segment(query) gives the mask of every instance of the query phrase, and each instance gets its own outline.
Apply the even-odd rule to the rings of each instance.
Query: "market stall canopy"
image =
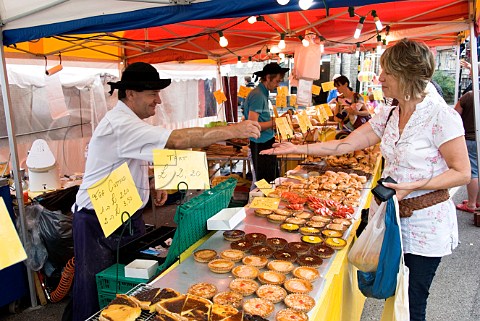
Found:
[[[357,1],[335,0],[315,1],[310,10],[299,10],[298,2],[293,0],[283,7],[273,0],[246,1],[242,0],[156,0],[135,1],[113,0],[63,0],[57,1],[5,0],[0,12],[3,24],[3,40],[9,54],[30,53],[39,57],[56,55],[130,62],[142,60],[152,63],[201,59],[212,59],[221,63],[233,63],[241,56],[244,62],[250,57],[254,60],[263,60],[276,57],[272,51],[284,34],[287,47],[281,51],[290,55],[300,43],[299,36],[304,36],[307,29],[317,35],[317,39],[324,39],[326,53],[353,52],[358,42],[362,50],[369,50],[377,45],[377,32],[375,27],[373,13],[381,19],[384,27],[379,34],[382,40],[386,38],[390,41],[405,37],[421,40],[432,46],[458,44],[459,32],[469,29],[469,0],[424,0],[394,1],[362,0]],[[361,17],[365,17],[364,26],[359,40],[352,37]],[[219,31],[228,39],[229,45],[223,49],[219,44]],[[257,22],[251,24],[246,20],[252,15],[257,17]]]

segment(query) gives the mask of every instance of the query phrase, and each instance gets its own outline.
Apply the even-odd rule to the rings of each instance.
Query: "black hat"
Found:
[[[159,90],[165,88],[171,84],[171,79],[160,79],[159,73],[157,71],[153,66],[147,63],[141,62],[137,62],[128,66],[124,71],[121,78],[121,81],[115,82],[107,82],[111,87],[110,95],[115,89],[119,89],[146,90]]]
[[[255,72],[254,75],[261,78],[269,74],[280,74],[285,73],[289,71],[289,68],[283,68],[278,64],[273,62],[268,64],[263,67],[263,70]]]

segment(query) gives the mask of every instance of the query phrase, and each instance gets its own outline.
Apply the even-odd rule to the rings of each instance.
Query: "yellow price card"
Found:
[[[205,152],[192,151],[186,150],[158,150],[153,150],[155,185],[156,189],[209,189],[210,185],[207,161]]]
[[[252,202],[249,206],[251,208],[258,208],[274,210],[278,209],[278,207],[280,203],[280,198],[262,197],[255,197]]]
[[[328,82],[325,82],[321,84],[323,91],[328,92],[326,91],[331,91],[331,90],[335,89],[334,82],[332,81]]]
[[[333,116],[333,113],[330,106],[327,104],[321,104],[321,107],[322,105],[324,109],[326,113],[326,114],[328,117]]]
[[[87,190],[103,231],[106,237],[112,234],[116,229],[122,225],[122,213],[127,211],[131,216],[141,207],[143,203],[141,199],[126,162],[114,170],[108,175],[98,181],[90,187]],[[123,218],[126,221],[128,217],[126,214]]]
[[[287,107],[287,101],[286,96],[280,95],[282,96],[277,95],[276,98],[276,107]]]
[[[216,100],[217,104],[221,104],[228,99],[226,97],[222,90],[218,90],[214,92],[213,93],[214,97]]]
[[[27,255],[23,247],[5,204],[3,198],[0,198],[0,246],[2,249],[0,252],[0,270],[27,259]]]
[[[312,85],[312,94],[317,95],[319,95],[321,90],[321,87],[316,85]]]
[[[277,129],[280,133],[281,137],[286,140],[293,138],[293,131],[289,125],[287,119],[284,117],[278,117],[280,118],[275,118],[275,121]]]
[[[373,91],[374,99],[377,100],[383,100],[383,93],[381,89],[376,89]]]
[[[290,95],[290,106],[295,106],[296,108],[296,95]]]
[[[312,125],[310,119],[306,113],[300,113],[298,114],[297,115],[298,119],[300,128],[302,133],[305,133],[309,130],[307,129],[312,129],[313,126]]]
[[[277,108],[274,104],[273,106],[272,106],[275,118],[278,118],[279,116]]]
[[[288,87],[284,86],[279,86],[281,87],[277,87],[277,96],[287,96],[288,94]]]
[[[262,179],[262,180],[255,182],[255,185],[267,196],[274,191],[275,191],[275,188],[272,188],[272,184],[268,183],[265,179]]]
[[[250,92],[253,88],[244,86],[240,86],[237,96],[242,98],[246,98]]]
[[[324,121],[328,120],[328,116],[326,111],[323,105],[318,105],[316,106],[318,114],[318,115],[320,122],[326,122]]]

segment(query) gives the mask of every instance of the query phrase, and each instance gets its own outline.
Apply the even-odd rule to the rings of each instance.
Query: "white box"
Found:
[[[233,229],[246,217],[246,213],[244,207],[239,207],[235,208],[227,208],[223,209],[211,218],[207,220],[207,230],[229,230]]]
[[[135,278],[148,279],[154,276],[156,271],[158,267],[158,261],[152,260],[137,259],[125,266],[125,277]]]

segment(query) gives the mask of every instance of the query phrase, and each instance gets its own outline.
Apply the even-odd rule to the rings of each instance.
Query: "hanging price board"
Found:
[[[290,106],[292,106],[296,107],[296,95],[290,95]]]
[[[225,95],[222,90],[218,90],[214,92],[213,93],[214,97],[216,100],[217,104],[221,104],[225,101],[227,101],[227,99]]]
[[[276,98],[276,107],[287,107],[287,101],[286,96],[280,95],[282,96],[277,95]]]
[[[262,197],[255,197],[250,205],[249,204],[250,208],[257,208],[274,210],[278,209],[279,204],[280,202],[280,198]]]
[[[308,129],[312,129],[313,126],[312,125],[310,119],[306,113],[304,112],[305,113],[301,113],[297,114],[297,119],[298,117],[299,124],[301,131],[301,132],[305,134],[308,130]]]
[[[250,92],[253,88],[244,86],[240,86],[237,96],[241,98],[246,98]]]
[[[316,85],[312,85],[312,94],[317,95],[319,95],[321,90],[321,87]]]
[[[156,189],[175,189],[182,188],[182,183],[186,183],[188,185],[188,189],[210,189],[209,175],[206,156],[205,152],[192,151],[186,150],[162,150],[153,150],[154,167],[155,185]]]
[[[336,88],[333,81],[329,81],[331,82],[325,82],[321,84],[323,91],[328,92],[326,91],[330,91]]]
[[[276,88],[277,90],[277,96],[287,96],[288,94],[288,87],[284,86],[280,86]]]
[[[112,234],[116,229],[122,225],[122,213],[125,211],[132,215],[141,207],[143,203],[141,199],[127,164],[125,161],[121,166],[114,170],[108,175],[95,183],[90,187],[87,190],[103,231],[106,237]]]
[[[280,133],[281,137],[285,140],[287,140],[293,138],[293,131],[289,125],[287,119],[284,117],[280,117],[275,119],[277,129]]]
[[[0,246],[2,249],[0,252],[0,270],[27,259],[27,255],[23,247],[5,204],[3,198],[0,198]]]
[[[374,99],[377,100],[383,100],[383,93],[381,89],[376,89],[373,91]]]

